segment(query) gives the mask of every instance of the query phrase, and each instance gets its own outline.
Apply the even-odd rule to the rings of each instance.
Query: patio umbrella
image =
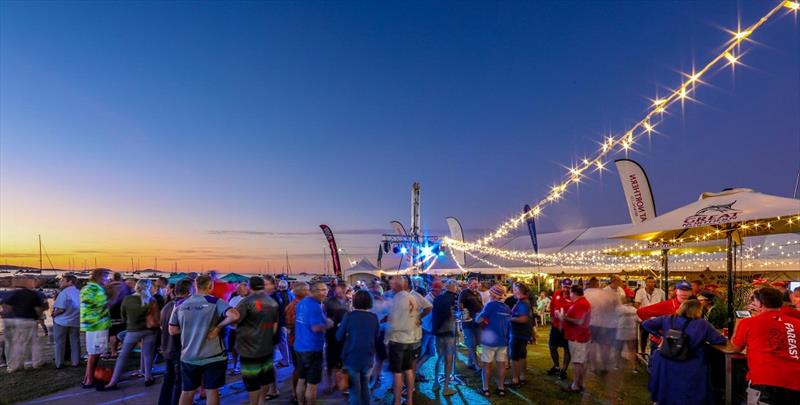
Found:
[[[796,232],[800,231],[800,200],[758,193],[750,189],[738,188],[716,193],[703,193],[698,200],[694,202],[642,223],[638,224],[612,235],[612,238],[623,238],[649,241],[655,246],[669,247],[685,243],[726,238],[728,291],[729,337],[733,335],[733,252],[734,238],[739,244],[744,236],[752,236]]]
[[[238,283],[245,282],[249,280],[249,277],[241,275],[237,273],[230,273],[220,278],[223,280],[230,283]]]

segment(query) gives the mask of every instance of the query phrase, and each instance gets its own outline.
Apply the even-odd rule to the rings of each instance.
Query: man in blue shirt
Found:
[[[482,376],[484,397],[489,395],[489,381],[491,374],[492,363],[497,363],[498,373],[498,387],[496,392],[500,397],[505,396],[504,380],[508,355],[507,351],[508,347],[511,311],[506,304],[502,302],[506,294],[506,289],[501,284],[497,284],[489,290],[491,299],[476,318],[476,322],[483,327],[480,338],[482,348],[481,359],[483,366],[483,372]]]
[[[528,343],[533,339],[532,313],[530,299],[530,291],[525,284],[518,283],[514,283],[512,288],[516,303],[512,309],[510,321],[511,321],[511,338],[509,348],[510,351],[509,356],[512,361],[512,372],[511,387],[515,388],[526,382],[526,377],[525,372],[526,368],[527,348]]]
[[[65,350],[68,346],[72,366],[78,366],[80,361],[80,346],[79,331],[80,323],[79,319],[80,311],[80,296],[79,291],[76,287],[77,279],[74,275],[65,275],[59,282],[60,291],[58,294],[54,304],[53,319],[53,331],[55,347],[55,366],[58,370],[63,367],[65,355]]]
[[[315,405],[317,393],[317,386],[322,380],[323,350],[326,330],[333,326],[333,322],[324,316],[321,305],[328,293],[328,287],[322,282],[317,282],[312,285],[310,294],[297,304],[295,322],[295,334],[294,349],[297,356],[298,382],[296,389],[296,393],[299,405]]]

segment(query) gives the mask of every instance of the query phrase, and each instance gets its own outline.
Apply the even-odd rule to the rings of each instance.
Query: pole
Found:
[[[729,230],[726,236],[727,258],[727,298],[728,320],[728,337],[733,336],[734,328],[734,291],[733,268],[733,230]]]
[[[39,269],[41,273],[41,271],[43,267],[42,264],[42,248],[41,235],[38,235],[39,243],[39,259],[40,265]]]
[[[669,280],[668,282],[669,274],[669,268],[668,255],[669,249],[662,249],[662,263],[664,276],[663,283],[663,290],[667,293],[669,290]]]

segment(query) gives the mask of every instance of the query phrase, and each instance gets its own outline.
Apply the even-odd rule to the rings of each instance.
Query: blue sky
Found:
[[[162,249],[237,251],[233,258],[214,258],[213,265],[243,267],[288,253],[309,258],[301,267],[313,269],[324,246],[318,223],[346,232],[342,243],[356,254],[370,254],[391,218],[409,222],[409,187],[414,180],[423,183],[423,220],[428,230],[444,230],[444,216],[458,216],[474,238],[545,194],[567,165],[596,149],[596,141],[640,119],[653,97],[680,84],[680,74],[709,60],[731,36],[723,30],[752,23],[778,2],[768,1],[639,2],[631,1],[552,2],[81,2],[1,2],[0,11],[0,251],[8,257],[33,250],[35,235],[42,232],[65,257],[92,246],[115,263]],[[685,204],[703,192],[738,186],[791,197],[800,167],[800,41],[796,14],[773,21],[754,34],[738,67],[717,72],[694,94],[697,101],[667,116],[657,135],[631,156],[647,169],[660,213]],[[627,222],[629,218],[615,172],[591,179],[546,213],[540,226],[544,231]]]

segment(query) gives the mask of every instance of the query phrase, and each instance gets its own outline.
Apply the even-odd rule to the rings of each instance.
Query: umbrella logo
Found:
[[[693,215],[686,218],[685,219],[682,225],[684,228],[704,226],[715,225],[732,222],[736,220],[741,210],[733,208],[733,205],[738,201],[734,201],[727,204],[711,205],[699,210]]]
[[[731,207],[738,201],[734,201],[728,204],[712,205],[702,209],[698,211],[695,215],[703,215],[707,213],[714,212],[718,213],[735,212],[741,212],[741,210],[735,209]]]

